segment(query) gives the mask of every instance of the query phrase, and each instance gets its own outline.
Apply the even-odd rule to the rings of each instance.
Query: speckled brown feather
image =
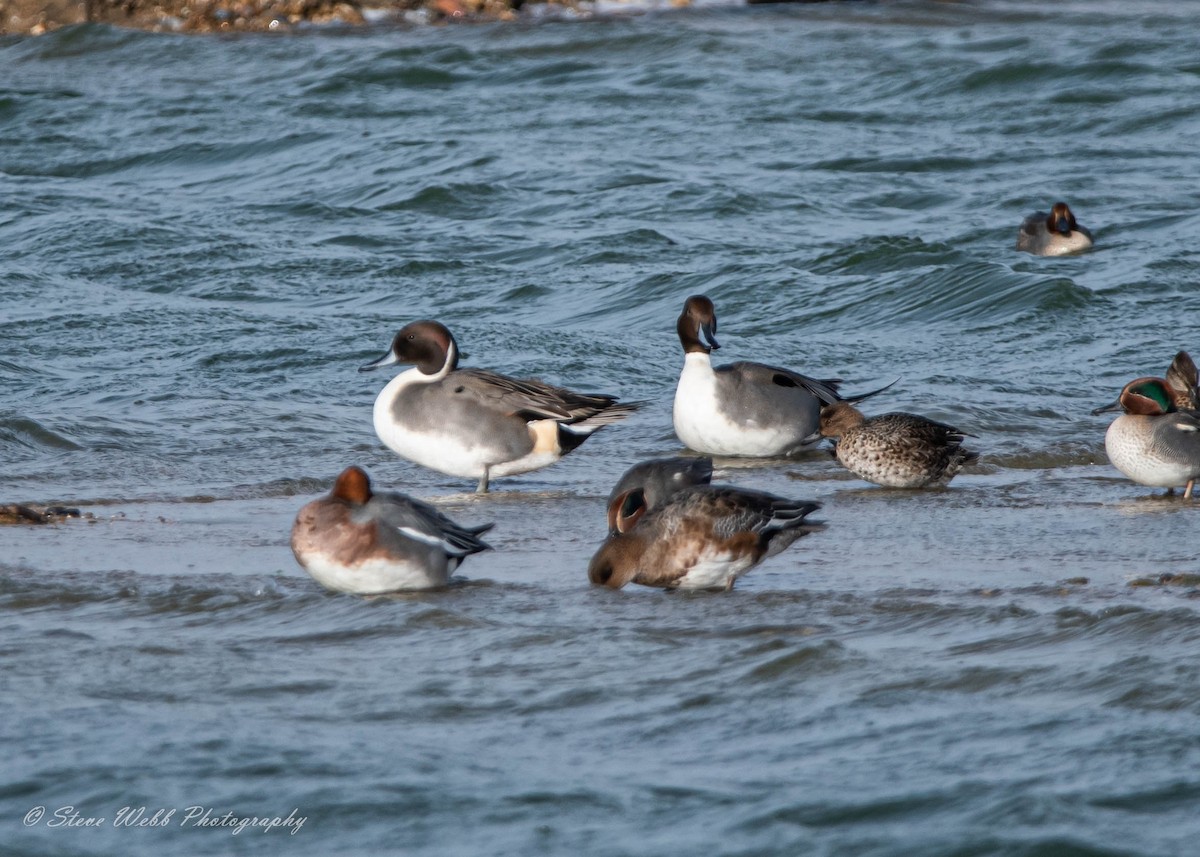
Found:
[[[1200,375],[1195,364],[1187,352],[1181,350],[1176,355],[1166,374],[1166,381],[1176,408],[1183,410],[1195,410],[1200,409]]]
[[[850,406],[839,403],[822,409],[822,435],[836,439],[834,450],[836,458],[848,469],[865,480],[889,487],[913,488],[947,484],[965,465],[978,461],[978,454],[961,447],[966,434],[957,428],[913,414],[898,412],[879,415],[867,418]]]

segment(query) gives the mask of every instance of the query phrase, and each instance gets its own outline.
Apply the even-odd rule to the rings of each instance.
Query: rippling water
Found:
[[[1163,3],[974,4],[882,3],[706,10],[555,23],[311,33],[295,37],[180,38],[82,26],[34,39],[0,39],[0,501],[73,502],[95,520],[0,531],[0,698],[4,699],[0,840],[9,854],[297,853],[688,855],[1183,855],[1195,850],[1200,763],[1196,508],[1121,479],[1103,455],[1104,419],[1088,415],[1135,375],[1162,373],[1200,311],[1195,6]],[[768,360],[860,388],[902,378],[871,406],[924,412],[972,431],[984,462],[947,490],[916,495],[866,487],[820,453],[766,465],[719,461],[719,479],[822,501],[827,530],[769,561],[722,597],[590,591],[585,562],[603,533],[603,497],[631,461],[677,451],[669,407],[681,359],[673,325],[684,297],[709,293],[721,314],[722,358]],[[470,497],[470,484],[401,462],[374,438],[369,412],[384,378],[354,372],[404,323],[425,316],[450,324],[474,364],[648,401],[637,417],[598,435],[563,463]],[[370,601],[326,595],[293,564],[286,537],[294,511],[350,462],[470,523],[495,520],[494,551],[469,560],[463,585],[438,593]],[[1062,197],[1097,235],[1097,249],[1079,258],[1039,259],[1012,250],[1021,217]],[[183,825],[193,805],[238,817],[303,815],[298,832]],[[163,829],[117,827],[122,806],[178,810]],[[50,828],[54,810],[69,806],[103,825]]]

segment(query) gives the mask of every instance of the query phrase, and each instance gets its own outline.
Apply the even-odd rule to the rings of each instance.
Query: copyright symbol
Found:
[[[37,825],[45,813],[45,806],[35,806],[25,814],[23,822],[26,827],[31,827]]]

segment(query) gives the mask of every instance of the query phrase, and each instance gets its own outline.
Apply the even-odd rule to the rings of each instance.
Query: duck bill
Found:
[[[700,330],[702,337],[706,346],[712,350],[716,350],[721,347],[715,337],[714,325],[710,322],[706,322],[701,325]]]
[[[1115,412],[1122,412],[1124,409],[1120,399],[1118,398],[1117,400],[1107,405],[1095,409],[1091,411],[1091,415],[1098,415]]]
[[[376,360],[369,362],[358,367],[358,372],[362,373],[389,366],[394,365],[400,362],[396,355],[394,350],[390,350]]]

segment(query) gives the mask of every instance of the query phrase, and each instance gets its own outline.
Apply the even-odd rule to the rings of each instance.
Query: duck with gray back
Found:
[[[491,548],[478,537],[492,528],[492,523],[471,527],[461,526],[428,505],[399,493],[373,493],[367,473],[354,465],[343,470],[329,494],[305,505],[296,516],[291,535],[291,547],[298,562],[318,583],[333,591],[367,595],[444,587],[465,557]]]
[[[737,578],[766,558],[778,554],[800,537],[824,528],[824,524],[806,521],[806,516],[821,507],[815,502],[790,500],[767,493],[717,485],[696,485],[671,492],[657,508],[650,509],[642,486],[626,490],[612,499],[608,508],[609,536],[589,562],[589,582],[617,590],[630,583],[669,589],[722,591],[731,589]]]
[[[638,463],[627,470],[610,493],[607,503],[610,507],[617,497],[636,488],[642,488],[647,511],[652,511],[663,505],[673,494],[690,487],[710,484],[713,473],[712,459],[708,457],[674,457],[648,460]]]
[[[776,457],[788,455],[815,444],[821,406],[840,401],[859,402],[892,386],[844,398],[839,392],[840,379],[817,380],[792,371],[754,362],[740,362],[712,367],[710,353],[720,347],[716,339],[717,317],[713,302],[703,294],[689,297],[677,322],[677,331],[685,357],[674,400],[673,418],[676,435],[690,449],[710,455],[756,457]]]
[[[1066,202],[1056,202],[1049,213],[1043,211],[1035,212],[1024,220],[1019,230],[1016,249],[1036,255],[1049,256],[1068,255],[1083,252],[1093,246],[1093,237],[1088,229],[1078,224]]]
[[[1175,487],[1185,487],[1184,498],[1191,499],[1195,481],[1200,474],[1200,387],[1196,366],[1186,351],[1179,351],[1164,378],[1141,377],[1126,384],[1115,402],[1091,411],[1095,415],[1112,412],[1122,412],[1108,428],[1105,437],[1106,451],[1112,465],[1134,482],[1153,487],[1167,487],[1172,494]]]
[[[969,435],[954,427],[910,413],[896,412],[867,417],[846,401],[822,407],[820,436],[834,440],[832,453],[841,464],[864,480],[886,487],[901,488],[921,488],[945,485],[965,466],[977,462],[978,453],[963,448],[962,443]]]
[[[478,479],[477,493],[487,493],[491,477],[524,473],[550,465],[577,448],[598,429],[626,418],[638,408],[637,403],[621,403],[612,395],[580,393],[536,380],[521,380],[481,369],[458,369],[459,347],[449,329],[435,321],[423,320],[408,324],[394,336],[389,352],[360,368],[360,372],[397,364],[415,364],[389,381],[375,401],[373,416],[375,430],[382,442],[402,457],[449,475]]]

